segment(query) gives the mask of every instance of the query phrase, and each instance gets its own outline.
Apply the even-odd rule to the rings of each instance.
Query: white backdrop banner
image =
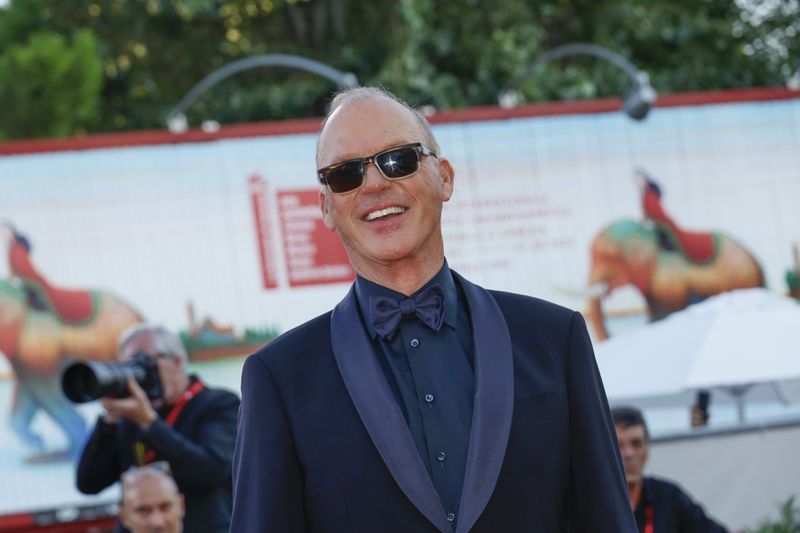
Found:
[[[53,287],[110,290],[150,321],[164,324],[197,343],[196,360],[231,354],[231,350],[213,351],[227,338],[242,356],[250,351],[246,336],[256,343],[332,308],[345,294],[354,275],[339,242],[321,223],[314,159],[315,134],[294,134],[184,143],[0,156],[0,219],[11,224],[31,242],[30,260]],[[633,122],[619,112],[458,122],[433,126],[443,153],[455,167],[455,194],[444,210],[445,253],[451,266],[484,287],[525,293],[586,312],[593,240],[604,228],[622,221],[643,224],[642,192],[633,178],[637,170],[646,171],[662,190],[661,205],[679,226],[695,232],[724,232],[756,257],[770,290],[786,294],[786,271],[792,267],[791,245],[800,241],[800,98],[782,100],[658,108],[643,122]],[[30,460],[43,457],[24,445],[9,425],[16,392],[17,368],[34,365],[41,355],[16,343],[13,331],[0,324],[0,376],[0,478],[0,515],[53,506],[55,501],[83,501],[65,477],[57,498],[39,483],[44,468]],[[611,334],[644,322],[650,303],[636,286],[642,271],[623,256],[614,267],[620,287],[602,298]],[[44,437],[45,451],[65,446],[57,414],[40,412],[27,422]],[[6,261],[1,260],[0,271],[4,286],[17,286]],[[71,468],[61,465],[58,476],[71,476]],[[4,311],[6,292],[0,291],[0,317]],[[93,412],[82,412],[90,426]],[[234,377],[228,387],[239,389]]]

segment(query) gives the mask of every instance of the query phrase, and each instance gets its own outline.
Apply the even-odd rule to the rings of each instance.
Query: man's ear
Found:
[[[324,186],[319,191],[319,201],[323,222],[326,228],[332,231],[336,230],[333,218],[332,210],[330,206],[330,194]]]
[[[180,515],[181,519],[183,519],[185,515],[185,499],[183,494],[179,494],[179,507]]]
[[[439,172],[442,182],[442,201],[445,202],[449,200],[453,193],[454,181],[454,170],[448,159],[444,158],[439,158]]]

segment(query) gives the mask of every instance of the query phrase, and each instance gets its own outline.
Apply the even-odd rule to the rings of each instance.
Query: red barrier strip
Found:
[[[156,145],[199,142],[251,137],[316,133],[320,127],[321,118],[301,119],[224,125],[216,132],[205,132],[198,128],[179,134],[173,134],[165,130],[152,130],[94,135],[74,138],[11,141],[0,144],[0,155],[12,155],[148,145]],[[445,123],[496,120],[527,117],[615,112],[621,109],[621,100],[617,98],[608,99],[547,103],[524,105],[509,109],[492,106],[477,107],[437,112],[429,118],[433,124]],[[655,108],[720,104],[740,102],[783,100],[800,98],[800,92],[781,87],[767,87],[659,95]]]

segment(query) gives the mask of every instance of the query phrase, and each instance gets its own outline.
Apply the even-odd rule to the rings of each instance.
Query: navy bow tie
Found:
[[[369,300],[370,306],[371,321],[377,332],[381,337],[389,339],[394,335],[401,320],[405,317],[415,316],[433,330],[439,331],[443,320],[444,300],[444,294],[442,289],[438,284],[434,284],[421,292],[413,298],[405,298],[399,301],[393,298],[372,296]]]

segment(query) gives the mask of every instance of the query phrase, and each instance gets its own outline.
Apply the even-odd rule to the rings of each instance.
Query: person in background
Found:
[[[710,415],[708,410],[710,402],[710,392],[706,390],[699,390],[697,394],[695,403],[691,406],[691,427],[695,428],[704,427],[708,425]]]
[[[659,245],[662,249],[670,251],[680,251],[689,262],[703,264],[712,260],[715,252],[715,246],[714,241],[710,233],[704,232],[688,231],[679,226],[663,207],[663,194],[661,188],[648,173],[640,169],[635,176],[642,193],[642,205],[645,219],[654,223],[659,240]]]
[[[707,516],[699,505],[694,502],[678,485],[662,479],[644,476],[644,469],[649,453],[649,433],[641,411],[632,407],[616,407],[611,410],[619,443],[631,506],[640,533],[728,533],[725,528]]]
[[[186,374],[187,354],[178,336],[160,326],[149,324],[138,324],[125,331],[119,339],[118,357],[123,362],[135,356],[145,356],[155,359],[162,390],[161,397],[151,401],[136,381],[131,378],[128,382],[130,397],[119,399],[101,398],[105,412],[98,421],[82,453],[77,470],[77,487],[83,493],[96,494],[119,480],[121,474],[131,466],[141,466],[159,460],[168,461],[178,487],[186,499],[185,529],[191,533],[228,533],[232,505],[231,482],[231,464],[235,438],[239,399],[234,393],[207,387],[198,377]]]
[[[119,514],[120,520],[131,533],[182,533],[185,510],[184,497],[178,490],[177,485],[169,472],[168,463],[159,462],[141,467],[132,467],[121,476],[121,504]]]

